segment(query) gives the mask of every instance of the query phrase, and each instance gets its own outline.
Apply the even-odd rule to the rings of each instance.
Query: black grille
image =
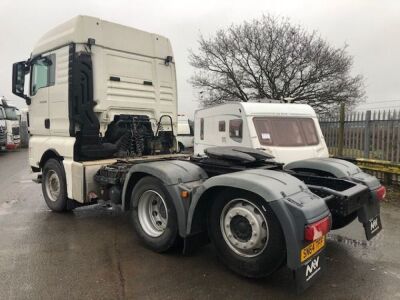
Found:
[[[1,126],[0,127],[0,145],[2,145],[6,143],[6,137],[5,128]]]
[[[12,134],[15,135],[19,135],[19,127],[13,127],[12,130]]]

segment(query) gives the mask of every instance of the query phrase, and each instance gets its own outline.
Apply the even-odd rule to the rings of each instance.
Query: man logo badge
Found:
[[[314,275],[320,271],[319,260],[320,257],[318,256],[309,262],[306,267],[306,281],[309,281]]]
[[[378,220],[379,219],[375,218],[374,219],[370,221],[371,233],[372,233],[376,230],[377,230],[379,226],[378,224]]]

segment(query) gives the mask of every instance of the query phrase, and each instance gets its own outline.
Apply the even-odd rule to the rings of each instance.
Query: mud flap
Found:
[[[381,222],[380,215],[378,215],[368,220],[367,222],[363,223],[364,228],[367,240],[370,240],[375,236],[382,230],[382,226]]]
[[[326,263],[325,259],[324,250],[314,256],[306,262],[299,268],[294,271],[294,275],[296,283],[296,288],[298,293],[302,292],[309,287],[321,276],[325,269]]]
[[[382,230],[382,225],[380,215],[380,209],[378,200],[376,198],[372,197],[363,207],[359,209],[358,214],[358,219],[363,225],[367,241],[370,240],[375,236]]]

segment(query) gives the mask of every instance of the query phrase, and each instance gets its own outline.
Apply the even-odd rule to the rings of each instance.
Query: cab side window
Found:
[[[37,59],[32,66],[31,89],[30,93],[32,96],[36,94],[39,89],[50,86],[55,84],[55,53],[50,55],[42,58]]]
[[[242,142],[242,133],[243,123],[242,119],[234,119],[229,121],[229,135],[231,139],[237,142]]]

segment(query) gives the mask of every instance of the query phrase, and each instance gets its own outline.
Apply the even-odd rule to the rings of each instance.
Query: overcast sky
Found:
[[[348,44],[348,51],[354,58],[354,73],[361,73],[365,78],[368,103],[360,108],[400,107],[400,0],[333,0],[329,1],[319,0],[244,0],[237,1],[217,0],[211,1],[205,0],[197,1],[149,0],[145,1],[129,0],[86,1],[82,0],[38,0],[32,1],[10,0],[0,0],[0,94],[5,96],[21,107],[24,103],[11,93],[11,73],[12,63],[28,58],[34,44],[49,29],[79,14],[89,15],[148,31],[158,33],[171,39],[177,68],[179,111],[191,115],[198,104],[194,93],[188,81],[193,71],[188,64],[188,49],[196,49],[199,34],[211,35],[218,29],[269,13],[286,17],[310,30],[316,30],[333,45],[339,47]]]

